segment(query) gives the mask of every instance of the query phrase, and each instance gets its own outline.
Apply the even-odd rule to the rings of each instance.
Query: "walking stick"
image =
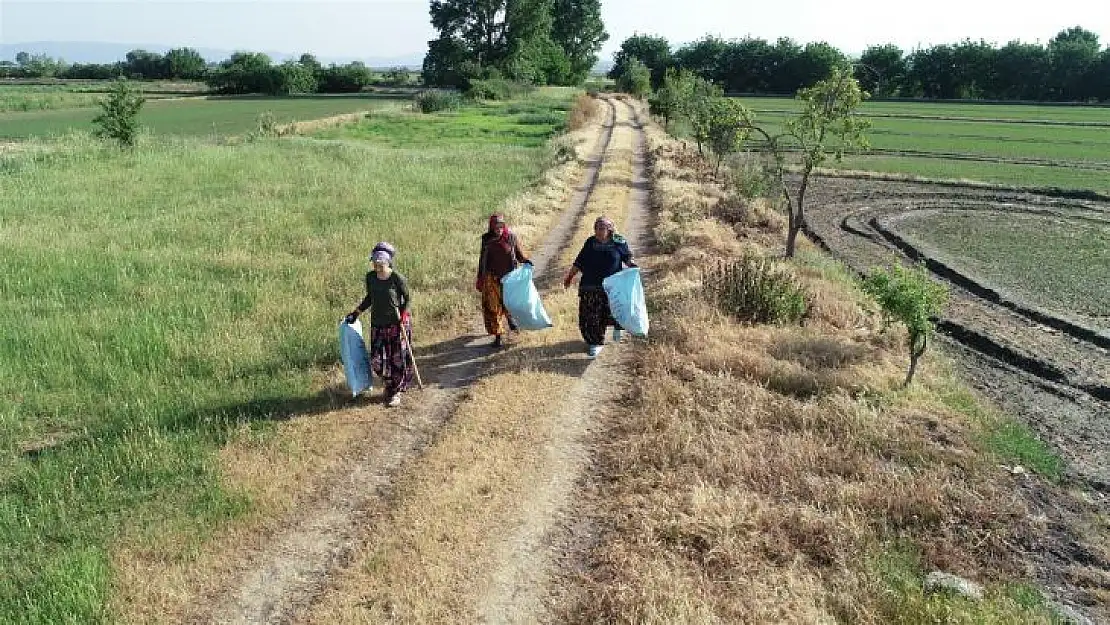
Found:
[[[401,336],[402,342],[408,347],[410,360],[413,366],[415,376],[417,380],[420,389],[424,388],[416,361],[410,334],[408,332],[402,319],[399,323],[401,331]],[[398,309],[394,307],[395,312],[400,320],[401,319],[401,315]]]

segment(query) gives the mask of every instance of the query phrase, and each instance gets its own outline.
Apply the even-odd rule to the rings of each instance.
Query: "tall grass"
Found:
[[[372,143],[259,140],[232,147],[188,141],[152,142],[128,155],[81,143],[40,156],[12,157],[0,174],[0,253],[6,261],[0,280],[0,514],[0,622],[97,622],[110,618],[104,608],[110,580],[107,553],[120,534],[154,536],[165,523],[200,541],[213,524],[248,509],[250,501],[221,485],[214,456],[230,424],[257,423],[329,408],[330,397],[315,380],[337,360],[333,337],[338,319],[362,297],[367,252],[377,240],[388,239],[398,247],[397,268],[408,277],[414,293],[418,343],[467,304],[475,241],[488,210],[535,179],[550,158],[545,148],[490,143],[475,151],[468,145],[439,145],[433,137],[396,147]]]

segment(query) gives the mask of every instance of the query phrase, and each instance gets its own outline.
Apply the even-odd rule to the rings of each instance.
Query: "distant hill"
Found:
[[[25,51],[31,54],[44,54],[53,58],[60,58],[70,63],[110,63],[123,60],[129,51],[139,49],[161,53],[180,46],[156,44],[87,42],[59,41],[61,42],[28,42],[9,44],[0,44],[0,61],[14,61],[17,52]],[[381,68],[400,66],[418,69],[422,66],[423,52],[399,56],[337,57],[318,56],[318,60],[325,65],[333,63],[344,64],[356,61],[361,61],[370,67]],[[219,62],[229,57],[234,50],[206,48],[195,48],[208,62]],[[262,50],[276,62],[299,58],[300,52],[294,53],[267,51]]]

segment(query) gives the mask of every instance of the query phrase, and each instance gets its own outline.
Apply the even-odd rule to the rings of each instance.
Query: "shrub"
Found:
[[[535,86],[527,83],[520,82],[498,78],[480,79],[470,80],[466,93],[468,97],[479,100],[488,100],[501,101],[515,99],[528,94],[535,90]]]
[[[316,74],[318,83],[318,93],[356,93],[362,91],[364,87],[370,84],[373,78],[372,72],[363,63],[355,62],[344,66],[333,65],[327,68],[318,70]]]
[[[586,94],[581,94],[576,99],[567,119],[567,128],[572,131],[577,130],[585,126],[594,117],[598,114],[599,108],[598,100]]]
[[[881,269],[874,272],[864,280],[863,289],[876,300],[882,310],[885,322],[898,321],[907,327],[907,343],[910,353],[910,361],[905,386],[911,383],[919,360],[926,350],[928,337],[935,331],[933,317],[939,315],[947,299],[947,291],[944,286],[932,280],[922,263],[911,270],[905,268],[900,264],[895,264],[890,272]]]
[[[633,58],[627,64],[623,72],[617,77],[616,82],[618,90],[631,95],[639,99],[641,99],[651,92],[651,71],[639,59]]]
[[[107,99],[101,103],[102,112],[92,121],[95,126],[94,134],[99,137],[103,137],[116,140],[120,146],[125,148],[133,146],[139,130],[138,115],[146,99],[124,79],[119,79],[114,82]]]
[[[719,308],[743,322],[754,323],[799,323],[807,312],[808,304],[806,291],[790,268],[770,258],[746,255],[738,259],[719,262],[707,272],[705,279],[706,288],[716,297]]]
[[[451,91],[435,89],[421,91],[414,98],[414,108],[423,113],[430,113],[448,110],[457,110],[461,105],[461,97],[458,93]]]

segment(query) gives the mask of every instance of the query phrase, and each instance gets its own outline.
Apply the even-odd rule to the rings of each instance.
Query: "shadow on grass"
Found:
[[[581,341],[565,341],[551,345],[502,349],[494,348],[489,337],[465,335],[430,345],[417,346],[415,352],[424,386],[442,389],[459,389],[470,385],[482,377],[513,371],[552,373],[576,377],[583,375],[591,362],[585,355]],[[343,380],[330,384],[312,394],[298,395],[289,394],[256,397],[245,400],[203,406],[168,417],[154,426],[163,433],[198,433],[219,444],[225,442],[229,433],[245,424],[282,422],[302,418],[309,418],[339,409],[357,408],[382,403],[381,379],[374,376],[374,390],[352,398]],[[151,425],[128,422],[107,422],[80,435],[60,437],[38,445],[23,448],[20,453],[24,459],[35,461],[90,445],[102,446],[107,440],[118,440]],[[336,366],[335,358],[329,357],[299,363],[299,367],[322,369]],[[248,377],[277,373],[276,365],[259,367],[240,373]],[[418,402],[419,394],[414,382],[411,391]]]

